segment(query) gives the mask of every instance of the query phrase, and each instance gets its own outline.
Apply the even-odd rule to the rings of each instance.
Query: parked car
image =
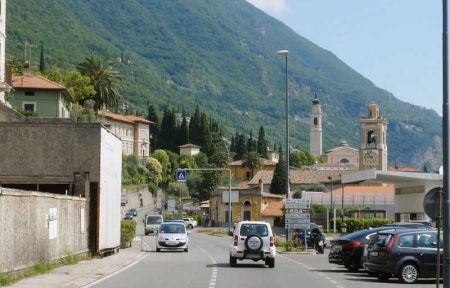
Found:
[[[367,260],[364,266],[365,270],[374,274],[380,280],[387,280],[392,277],[398,277],[401,282],[410,284],[416,282],[418,278],[435,278],[436,274],[437,240],[437,231],[428,229],[398,229],[396,230],[387,230],[378,232],[370,242],[367,248],[368,251]],[[441,276],[442,274],[442,262],[441,264]],[[439,252],[442,254],[442,247]]]
[[[197,221],[192,218],[183,218],[184,223],[187,228],[192,229],[198,226]]]
[[[130,220],[133,219],[133,213],[129,211],[128,210],[125,214],[124,219]]]
[[[388,224],[384,224],[383,227],[390,227],[394,228],[399,227],[414,229],[434,229],[429,222],[393,222],[395,223]]]
[[[153,233],[157,233],[159,229],[160,224],[163,222],[163,216],[161,215],[145,215],[143,220],[145,228],[144,227],[145,232],[144,230],[145,235],[147,235]]]
[[[392,229],[392,227],[380,227],[374,228],[361,230],[350,233],[342,236],[336,240],[332,240],[330,250],[328,257],[329,263],[343,265],[350,271],[357,271],[362,268],[365,261],[365,249],[371,238],[375,236],[377,232]],[[404,229],[400,227],[399,229]]]
[[[241,222],[238,222],[233,233],[233,244],[230,250],[229,262],[231,267],[235,267],[237,264],[237,260],[251,259],[256,262],[256,261],[263,260],[270,268],[274,268],[275,264],[276,249],[274,242],[274,238],[270,224],[262,221],[245,221]]]
[[[130,212],[134,215],[132,216],[137,216],[137,210],[133,208],[128,211]]]
[[[172,250],[183,250],[188,253],[188,247],[189,243],[188,234],[189,233],[183,223],[171,221],[172,222],[165,222],[160,225],[156,243],[156,252],[160,252],[161,249]]]

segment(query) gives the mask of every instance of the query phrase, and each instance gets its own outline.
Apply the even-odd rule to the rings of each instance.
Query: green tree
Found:
[[[253,133],[251,129],[250,132],[249,137],[247,141],[247,142],[246,146],[247,144],[247,151],[249,152],[256,151],[257,149],[257,144],[255,140],[253,138]]]
[[[310,154],[309,152],[303,151],[295,151],[290,154],[290,165],[296,167],[300,168],[306,165],[313,165],[316,161],[315,157]]]
[[[44,44],[45,43],[41,42],[40,60],[39,67],[39,71],[42,73],[40,74],[45,74],[46,68],[44,52]]]
[[[179,145],[183,145],[189,143],[189,128],[186,117],[183,117],[182,122],[179,128],[177,133],[178,137],[177,144]]]
[[[261,157],[266,158],[267,158],[267,143],[265,139],[265,134],[264,127],[262,126],[260,126],[257,143],[257,151],[260,155]]]
[[[159,136],[159,140],[158,140],[160,148],[175,152],[179,149],[176,144],[177,128],[175,112],[173,109],[166,109],[163,116],[160,129]]]
[[[95,102],[94,110],[97,111],[104,108],[117,108],[121,102],[122,98],[120,92],[122,77],[119,72],[113,69],[112,65],[112,61],[102,57],[94,55],[86,57],[84,61],[76,66],[81,74],[89,77],[92,85],[97,93],[92,98]]]
[[[158,160],[161,165],[161,170],[162,168],[161,175],[161,182],[166,188],[169,183],[171,179],[171,177],[170,172],[171,174],[170,160],[168,155],[166,151],[161,149],[156,149],[151,155],[151,157],[157,160]]]
[[[148,169],[149,177],[149,182],[155,184],[153,185],[157,185],[161,183],[162,179],[162,167],[159,161],[156,159],[152,157],[148,157],[146,160],[146,168]]]
[[[194,157],[193,157],[189,155],[180,155],[179,160],[179,168],[197,168]]]
[[[95,104],[93,100],[87,100],[84,104],[84,106],[79,105],[81,104],[76,103],[72,104],[71,109],[70,117],[76,122],[79,123],[86,123],[99,122],[99,121],[98,117],[93,108]]]
[[[152,138],[150,139],[151,147],[154,149],[161,148],[158,146],[158,142],[160,127],[159,118],[157,113],[153,105],[149,105],[147,110],[147,120],[154,122],[152,126]]]
[[[273,175],[269,191],[273,194],[279,194],[281,195],[286,193],[286,169],[284,159],[284,157],[280,153],[279,161],[276,166]]]
[[[208,159],[207,155],[205,153],[201,152],[193,157],[195,158],[194,159],[197,167],[202,168],[207,168],[209,166]]]
[[[201,129],[201,116],[200,111],[198,105],[197,105],[194,113],[191,118],[189,125],[189,137],[190,143],[198,145],[202,146],[201,145],[201,135],[200,137]]]
[[[245,136],[242,134],[237,133],[235,138],[236,152],[235,157],[234,155],[234,160],[240,160],[244,158],[244,157],[247,153],[247,147],[245,141]]]
[[[259,154],[255,151],[251,151],[247,153],[244,158],[244,165],[251,170],[251,172],[250,179],[248,180],[252,179],[254,175],[254,170],[260,168],[260,167],[262,164],[262,162]]]

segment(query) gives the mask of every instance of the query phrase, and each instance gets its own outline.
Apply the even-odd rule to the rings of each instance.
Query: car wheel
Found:
[[[188,229],[193,229],[194,228],[192,224],[189,224],[188,227]]]
[[[235,267],[237,264],[237,258],[234,257],[230,255],[229,262],[229,263],[231,267]]]
[[[345,265],[346,268],[351,272],[355,272],[360,271],[358,270],[362,267],[360,265],[355,263],[356,262],[352,262],[350,263]]]
[[[376,276],[378,280],[383,281],[387,281],[391,276],[391,274],[385,273],[378,273]]]
[[[417,267],[413,264],[410,263],[406,264],[400,269],[399,276],[399,280],[404,283],[410,284],[416,282],[419,277],[419,271]]]
[[[251,251],[257,251],[261,249],[263,245],[263,242],[261,237],[257,235],[250,235],[246,238],[245,243],[245,248]]]
[[[269,268],[274,268],[275,264],[275,258],[269,258],[266,260],[266,264],[267,264]]]
[[[184,252],[188,252],[188,248],[187,246],[184,250]]]
[[[156,248],[156,252],[160,252],[162,250],[160,248]]]

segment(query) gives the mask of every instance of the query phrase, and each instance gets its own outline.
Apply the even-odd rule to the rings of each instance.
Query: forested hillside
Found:
[[[366,113],[366,106],[374,101],[380,106],[382,115],[389,120],[388,133],[389,161],[420,166],[429,160],[437,167],[441,162],[441,119],[435,112],[400,101],[388,92],[375,86],[328,51],[298,35],[288,27],[242,0],[213,1],[201,0],[167,0],[16,0],[7,2],[7,57],[16,59],[31,58],[33,65],[38,65],[40,46],[44,43],[47,66],[55,65],[66,68],[72,68],[90,54],[98,54],[113,58],[121,57],[124,61],[117,61],[117,68],[125,75],[124,97],[138,113],[146,113],[148,103],[160,106],[168,105],[180,111],[192,112],[197,104],[230,128],[229,133],[255,131],[263,124],[268,140],[282,143],[284,138],[284,60],[275,53],[280,49],[289,49],[289,80],[291,131],[292,147],[309,150],[308,120],[311,101],[315,92],[320,98],[325,115],[323,124],[325,150],[337,146],[341,139],[346,139],[353,147],[358,148],[359,136],[359,118]]]

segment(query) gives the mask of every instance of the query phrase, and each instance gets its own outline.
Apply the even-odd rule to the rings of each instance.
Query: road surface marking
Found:
[[[215,288],[216,283],[218,276],[218,272],[217,261],[205,250],[200,248],[201,251],[208,256],[209,260],[210,259],[213,266],[212,269],[210,280],[208,288]]]

